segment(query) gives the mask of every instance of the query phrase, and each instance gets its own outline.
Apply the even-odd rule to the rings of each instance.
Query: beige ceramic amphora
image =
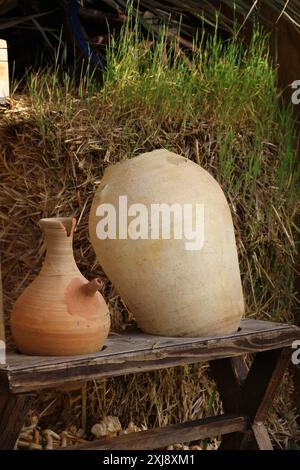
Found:
[[[161,148],[107,168],[94,198],[90,213],[89,224],[90,238],[101,266],[116,288],[127,306],[134,315],[140,328],[147,333],[169,336],[198,336],[225,335],[237,331],[244,311],[243,296],[233,224],[229,207],[225,195],[216,180],[206,171],[194,162]],[[175,220],[170,213],[170,237],[152,236],[151,232],[156,223],[152,213],[158,206],[168,210],[176,205],[181,210],[175,226]],[[195,225],[196,207],[203,208],[203,223],[200,216],[199,237],[204,240],[193,246],[187,237],[174,236],[175,230],[181,227],[184,232],[191,225]],[[116,236],[98,237],[102,223],[101,208],[111,208],[116,211]],[[140,223],[146,219],[142,229]],[[114,236],[114,226],[110,228]]]
[[[72,355],[89,353],[101,350],[108,335],[110,324],[110,318],[108,308],[102,296],[98,290],[101,284],[100,279],[95,279],[89,282],[80,272],[74,260],[72,246],[73,236],[76,220],[72,218],[49,218],[40,220],[40,224],[44,231],[47,245],[46,257],[39,275],[34,280],[23,292],[14,305],[11,317],[11,329],[17,348],[23,353],[33,355]]]

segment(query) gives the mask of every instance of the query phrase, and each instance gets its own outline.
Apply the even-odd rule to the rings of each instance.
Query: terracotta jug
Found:
[[[46,256],[40,273],[34,280],[23,292],[14,305],[11,317],[11,329],[17,348],[23,353],[33,355],[75,355],[95,352],[101,350],[108,335],[110,324],[110,317],[107,305],[98,290],[101,284],[100,278],[88,282],[80,272],[74,260],[72,246],[73,236],[76,220],[72,218],[49,218],[40,220],[40,224],[44,231],[47,247]]]
[[[147,153],[107,168],[94,199],[91,209],[89,223],[90,238],[99,262],[126,304],[135,317],[139,326],[144,332],[168,336],[195,336],[224,335],[237,331],[244,310],[244,306],[239,267],[233,224],[228,203],[220,186],[210,174],[198,165],[169,151],[163,149]],[[196,207],[203,208],[203,243],[194,248],[187,245],[189,240],[183,237],[175,238],[175,229],[174,220],[171,216],[170,239],[150,235],[153,225],[151,214],[153,204],[179,205],[180,208],[191,207],[191,212],[182,213],[184,225],[195,222]],[[103,236],[99,233],[101,221],[106,217],[108,226],[108,211],[104,218],[101,210],[113,206],[116,212],[116,230],[110,229],[110,234]],[[143,215],[147,222],[139,236],[132,236],[132,225],[138,210],[136,204],[146,206]],[[125,196],[129,213],[125,214],[124,203]]]

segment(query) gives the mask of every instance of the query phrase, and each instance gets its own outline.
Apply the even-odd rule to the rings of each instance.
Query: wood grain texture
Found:
[[[17,354],[7,354],[7,366],[0,366],[0,381],[3,375],[8,377],[9,386],[12,393],[19,393],[46,388],[50,388],[79,383],[90,380],[152,370],[184,364],[212,361],[221,358],[240,356],[247,353],[253,353],[286,347],[288,348],[295,339],[300,338],[300,329],[292,325],[280,324],[255,320],[246,319],[242,321],[240,332],[222,337],[190,338],[172,338],[144,334],[138,331],[128,331],[120,335],[111,335],[106,343],[106,347],[103,351],[82,356],[62,357],[44,357],[28,356]]]
[[[4,341],[5,343],[5,332],[4,321],[3,302],[3,296],[2,283],[1,264],[1,258],[0,261],[0,341]]]
[[[274,396],[289,362],[292,351],[290,347],[279,349],[259,352],[255,358],[248,373],[242,358],[228,358],[215,361],[210,364],[210,369],[216,381],[225,412],[230,413],[244,414],[248,417],[251,427],[243,434],[239,433],[235,433],[224,436],[221,444],[220,449],[267,449],[272,450],[272,444],[268,432],[263,423],[267,416],[268,411],[273,402]]]
[[[216,383],[222,402],[225,413],[235,413],[240,414],[241,406],[242,387],[243,387],[248,372],[245,365],[243,357],[234,357],[232,358],[225,358],[210,362],[210,371]],[[222,440],[218,450],[234,450],[239,449],[244,434],[235,432],[222,436]]]
[[[261,352],[257,354],[247,377],[243,391],[241,408],[249,417],[252,422],[261,422],[265,420],[269,409],[273,401],[275,394],[290,360],[292,352],[293,351],[289,348],[280,349]]]
[[[229,415],[222,415],[222,416],[206,418],[201,420],[191,421],[179,424],[175,424],[164,427],[110,438],[106,437],[76,446],[76,450],[137,450],[139,449],[148,450],[161,448],[179,442],[188,442],[193,440],[216,436],[237,431],[244,432],[246,428],[247,419],[243,416]],[[64,450],[70,450],[75,448],[70,447]]]
[[[265,426],[262,422],[257,422],[252,425],[252,430],[259,450],[273,450],[273,446],[271,441],[267,430]]]
[[[22,427],[26,416],[32,402],[32,396],[28,394],[24,395],[17,395],[9,394],[7,390],[0,388],[0,450],[8,450],[13,449]]]
[[[274,396],[289,362],[292,351],[290,347],[280,349],[258,352],[247,375],[243,365],[237,363],[237,359],[229,358],[216,361],[211,364],[211,369],[217,384],[223,404],[226,413],[234,413],[246,415],[251,426],[244,434],[239,433],[235,433],[225,436],[222,440],[221,449],[245,449],[249,450],[258,449],[272,449],[271,441],[266,428],[264,427],[263,422],[266,419],[268,411],[273,402]]]

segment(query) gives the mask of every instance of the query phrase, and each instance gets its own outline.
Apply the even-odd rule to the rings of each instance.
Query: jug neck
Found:
[[[76,223],[76,219],[72,218],[49,218],[45,219],[40,219],[40,225],[44,232],[44,237],[47,245],[46,254],[41,273],[49,275],[66,275],[66,274],[78,272],[78,269],[74,259],[72,246],[73,242],[73,235]]]

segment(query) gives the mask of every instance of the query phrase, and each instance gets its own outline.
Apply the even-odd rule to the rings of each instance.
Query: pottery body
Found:
[[[46,257],[40,273],[34,280],[23,292],[14,305],[11,317],[11,323],[12,333],[17,347],[22,353],[36,355],[72,355],[89,353],[101,350],[109,332],[110,318],[107,306],[101,294],[97,291],[100,285],[99,279],[88,282],[80,272],[74,260],[72,246],[73,232],[76,221],[70,218],[57,218],[55,219],[41,219],[40,224],[44,230],[47,247]]]
[[[91,240],[101,266],[116,288],[127,306],[134,315],[140,328],[147,333],[169,336],[204,336],[228,334],[237,331],[244,309],[244,304],[233,224],[229,207],[222,190],[212,176],[198,165],[166,150],[157,150],[107,168],[91,207],[89,226]],[[201,249],[186,250],[187,238],[177,239],[171,235],[170,239],[132,239],[128,235],[126,239],[120,239],[118,228],[122,221],[117,217],[116,239],[99,239],[97,232],[97,225],[101,219],[98,208],[102,204],[110,204],[117,208],[119,204],[119,196],[127,195],[127,206],[137,203],[145,205],[151,214],[151,204],[192,204],[194,209],[198,203],[203,206],[204,214],[204,242]],[[170,231],[174,233],[174,219]],[[148,218],[149,229],[153,222]],[[134,218],[128,216],[128,224]]]

